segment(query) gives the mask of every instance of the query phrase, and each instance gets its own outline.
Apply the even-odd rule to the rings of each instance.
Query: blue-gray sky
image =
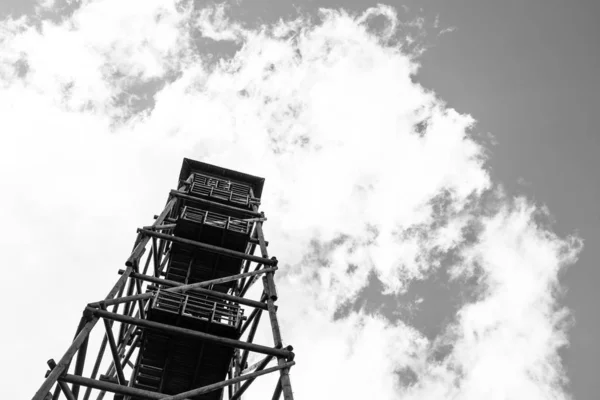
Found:
[[[600,50],[597,44],[600,34],[596,21],[600,14],[600,4],[593,1],[532,0],[528,1],[457,1],[425,0],[386,3],[396,8],[401,18],[424,17],[424,35],[420,40],[427,44],[427,51],[417,59],[421,66],[415,80],[461,113],[469,114],[478,121],[474,129],[489,152],[488,164],[493,181],[502,184],[510,195],[524,194],[539,205],[547,205],[555,221],[551,228],[562,236],[576,232],[585,242],[577,263],[559,277],[566,293],[561,301],[573,311],[574,323],[569,332],[569,347],[560,351],[569,381],[568,390],[577,400],[594,399],[600,388],[596,373],[599,368],[600,348],[595,340],[600,334],[600,317],[595,306],[599,300],[595,288],[600,274],[595,262],[600,256],[600,214],[595,206],[600,198],[600,186],[596,176],[599,169],[600,134],[594,120],[600,108],[600,79],[594,77],[600,66]],[[360,13],[376,3],[321,1],[239,1],[228,10],[228,15],[251,26],[295,17],[298,12],[315,14],[318,7],[341,8]],[[384,312],[393,317],[398,299],[384,297],[376,282],[366,288],[353,304],[345,304],[340,308],[348,310],[368,303],[372,308],[385,303]],[[416,317],[420,326],[435,332],[435,325],[444,321],[445,316],[435,314],[444,305],[438,302],[428,308],[425,300],[422,313]],[[0,5],[2,15],[34,12],[26,2],[5,2]],[[215,46],[215,52],[233,53],[236,45]],[[455,294],[470,285],[447,289]],[[433,284],[428,290],[441,290],[442,286]],[[446,28],[455,28],[442,35],[437,34]]]

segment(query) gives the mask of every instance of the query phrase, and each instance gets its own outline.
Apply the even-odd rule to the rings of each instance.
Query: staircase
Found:
[[[192,339],[180,338],[172,338],[153,332],[145,332],[137,374],[133,387],[169,394],[175,394],[223,380],[226,375],[233,353],[233,349]],[[220,400],[221,390],[218,390],[191,398],[197,400]]]

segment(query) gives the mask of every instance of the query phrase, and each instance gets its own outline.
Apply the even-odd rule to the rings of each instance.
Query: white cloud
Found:
[[[556,351],[565,344],[565,311],[556,304],[557,272],[575,260],[580,244],[576,239],[562,239],[531,222],[536,209],[525,200],[496,195],[485,166],[485,151],[469,134],[474,119],[448,108],[432,93],[413,82],[417,66],[412,57],[387,44],[403,25],[391,7],[375,7],[356,17],[341,11],[323,11],[318,25],[305,17],[252,31],[227,18],[225,8],[194,11],[183,4],[172,5],[159,1],[116,2],[87,2],[61,24],[45,22],[37,29],[26,20],[2,22],[0,56],[0,113],[3,117],[0,180],[5,192],[0,207],[6,230],[2,236],[8,280],[29,282],[34,296],[23,300],[22,309],[9,309],[7,318],[36,315],[6,339],[19,344],[8,353],[7,365],[33,365],[29,373],[15,376],[16,385],[3,387],[5,397],[15,397],[12,387],[34,391],[42,379],[45,359],[58,356],[70,340],[80,309],[106,292],[133,241],[135,227],[148,223],[175,183],[181,157],[186,156],[267,177],[263,205],[269,219],[266,227],[271,253],[279,258],[280,315],[286,342],[295,345],[298,365],[291,372],[297,398],[456,398],[568,398],[561,387],[564,376]],[[416,327],[360,311],[334,321],[335,308],[355,298],[373,269],[389,293],[401,293],[414,281],[434,274],[443,266],[439,258],[453,251],[461,262],[451,266],[457,279],[480,274],[482,296],[463,306],[443,336],[431,343]],[[200,33],[215,40],[239,41],[243,46],[234,58],[208,67],[194,51],[191,38]],[[153,80],[165,81],[154,97],[154,107],[134,116],[117,100],[130,86]],[[369,30],[366,21],[376,15],[389,19],[380,37]],[[445,359],[432,357],[439,343],[452,346]],[[256,399],[271,381],[266,377],[247,397]],[[11,288],[1,294],[3,303],[25,294]],[[417,376],[412,386],[403,385],[397,373]],[[26,60],[26,71],[17,72],[18,60]],[[266,344],[268,328],[260,333]],[[348,264],[357,266],[349,275]]]

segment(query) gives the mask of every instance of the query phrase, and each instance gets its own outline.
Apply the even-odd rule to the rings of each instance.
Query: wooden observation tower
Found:
[[[102,400],[108,392],[116,400],[160,399],[238,400],[257,377],[271,373],[279,374],[271,399],[293,400],[289,374],[294,356],[291,346],[283,347],[275,305],[277,294],[274,279],[278,259],[269,257],[263,231],[264,213],[258,211],[265,179],[189,159],[184,159],[176,191],[171,189],[166,206],[151,225],[138,229],[138,235],[124,270],[119,270],[120,277],[105,299],[86,306],[72,343],[59,361],[48,360],[49,370],[43,383],[34,396],[34,400],[56,400],[63,395],[69,400],[94,398]],[[263,313],[268,314],[274,346],[255,344],[253,340]],[[104,333],[101,343],[90,343],[90,333],[99,324]],[[262,288],[255,299],[246,298],[250,288],[259,281]],[[260,360],[248,367],[249,353],[262,353]],[[88,349],[96,357],[86,364]],[[253,255],[258,247],[260,255]]]

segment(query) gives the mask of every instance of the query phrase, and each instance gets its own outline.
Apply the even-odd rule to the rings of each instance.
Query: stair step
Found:
[[[156,388],[158,388],[160,384],[161,379],[162,378],[143,374],[142,373],[138,373],[137,378],[137,383],[140,383],[148,386],[152,386]]]
[[[151,391],[157,391],[158,388],[153,386],[149,386],[139,382],[136,382],[134,386],[137,388],[142,389],[148,390]]]
[[[151,365],[140,363],[139,369],[139,373],[142,373],[149,376],[159,377],[161,376],[163,372],[163,368],[155,367]]]
[[[159,369],[162,369],[164,366],[164,357],[159,359],[160,358],[143,357],[140,362],[143,365]]]

